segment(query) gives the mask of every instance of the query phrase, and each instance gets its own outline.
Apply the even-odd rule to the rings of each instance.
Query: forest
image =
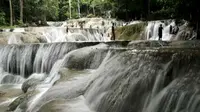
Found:
[[[178,20],[183,19],[189,21],[195,29],[199,29],[199,23],[198,25],[200,19],[199,8],[197,0],[0,0],[0,25],[20,25],[27,24],[36,23],[40,20],[45,26],[46,21],[63,21],[68,19],[86,17],[101,17],[108,18],[109,13],[113,19],[114,18],[126,21],[135,20],[155,20],[170,19],[174,19]]]

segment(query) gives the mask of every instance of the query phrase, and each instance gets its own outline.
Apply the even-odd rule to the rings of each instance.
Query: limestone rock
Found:
[[[36,79],[29,79],[22,84],[22,88],[21,88],[24,93],[27,93],[29,90],[34,89],[34,88],[40,81]]]

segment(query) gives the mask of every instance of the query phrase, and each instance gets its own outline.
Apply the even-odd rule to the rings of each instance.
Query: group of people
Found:
[[[115,29],[116,23],[112,22],[111,33],[111,40],[115,40],[116,36],[115,35]],[[83,29],[83,24],[84,24],[86,23],[82,22],[80,23],[79,24],[80,28]],[[69,32],[69,28],[67,25],[66,27],[66,32],[68,33]],[[106,25],[105,24],[104,20],[102,23],[102,26]],[[106,28],[104,26],[104,33],[106,33],[106,29],[105,31]],[[72,23],[71,27],[74,27],[74,24]],[[90,24],[90,29],[92,29],[92,27]],[[97,31],[99,29],[98,25],[97,27]],[[103,36],[103,33],[100,34]],[[110,37],[109,33],[108,36],[109,37]]]
[[[179,30],[179,27],[177,26],[172,27],[172,25],[170,25],[169,32],[169,34],[177,34]],[[163,30],[162,24],[161,23],[159,29],[158,27],[158,32],[159,40],[162,40]]]
[[[171,25],[170,24],[169,30],[169,34],[177,34],[179,30],[178,26],[174,26],[174,27]],[[162,40],[163,32],[163,27],[161,23],[158,29],[158,32],[159,40]],[[116,25],[113,21],[112,26],[111,35],[112,33],[111,37],[111,40],[115,40],[116,36],[115,38],[115,27]],[[84,22],[80,24],[79,24],[81,29],[83,29],[83,26]],[[69,29],[67,25],[66,32],[67,32],[67,34]],[[104,21],[102,24],[104,25]],[[91,25],[90,28],[92,28]]]
[[[78,23],[78,24],[81,30],[82,28],[83,30],[83,26],[85,23],[85,21],[81,21],[79,22]],[[77,23],[76,22],[76,26],[74,26],[74,23],[73,23],[69,26],[73,27],[71,28],[76,27],[77,27]],[[68,25],[67,27],[66,25],[66,31],[68,34],[69,29]]]

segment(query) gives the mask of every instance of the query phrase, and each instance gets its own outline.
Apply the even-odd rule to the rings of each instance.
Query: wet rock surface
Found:
[[[60,79],[55,83],[41,96],[36,100],[27,100],[30,101],[34,101],[34,105],[32,105],[30,110],[35,111],[56,111],[77,112],[75,111],[79,107],[84,108],[86,111],[89,107],[92,110],[99,112],[164,112],[162,111],[170,112],[174,111],[178,112],[182,112],[182,110],[190,110],[190,112],[197,112],[200,110],[198,106],[200,101],[199,98],[199,92],[200,84],[199,86],[200,60],[200,41],[129,41],[118,41],[116,42],[73,42],[49,44],[43,44],[42,47],[47,48],[51,48],[49,55],[44,59],[47,60],[46,65],[57,62],[63,62],[57,64],[62,66],[55,66],[58,73],[55,75],[60,75]],[[25,111],[28,107],[26,98],[22,96],[13,103],[11,110],[21,109]],[[38,81],[33,79],[26,81],[22,87],[22,91],[30,93],[29,88],[34,88]],[[20,49],[27,48],[27,45],[13,45],[16,47],[20,47]],[[43,70],[51,71],[53,67],[44,66]],[[34,44],[33,46],[41,47],[40,44]],[[0,49],[4,49],[5,46],[1,46]],[[0,96],[4,96],[4,90]],[[72,105],[77,108],[69,107]],[[32,97],[28,95],[28,99]],[[21,102],[23,98],[25,102]],[[60,47],[59,49],[53,49]],[[42,60],[44,58],[38,58]],[[162,105],[168,105],[165,107]],[[70,46],[72,47],[67,50]]]
[[[22,85],[22,90],[25,94],[26,93],[30,90],[33,89],[35,89],[35,88],[40,82],[40,80],[36,79],[29,79],[25,81]]]
[[[21,32],[22,33],[18,32],[12,32],[14,33],[8,32],[2,32],[4,33],[0,33],[0,44],[17,44],[32,43],[45,43],[47,42],[44,36],[40,34],[35,33]]]

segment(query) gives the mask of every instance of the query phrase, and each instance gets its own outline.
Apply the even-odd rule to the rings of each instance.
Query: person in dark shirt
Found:
[[[179,27],[177,25],[176,27],[175,33],[176,35],[179,31]]]
[[[162,34],[163,28],[161,23],[160,26],[158,30],[159,41],[160,40],[162,40]]]
[[[172,34],[172,25],[170,25],[170,29],[169,33]]]
[[[115,34],[114,23],[112,25],[112,35],[111,40],[115,40]]]
[[[69,29],[67,25],[66,30],[67,34],[69,30]]]

